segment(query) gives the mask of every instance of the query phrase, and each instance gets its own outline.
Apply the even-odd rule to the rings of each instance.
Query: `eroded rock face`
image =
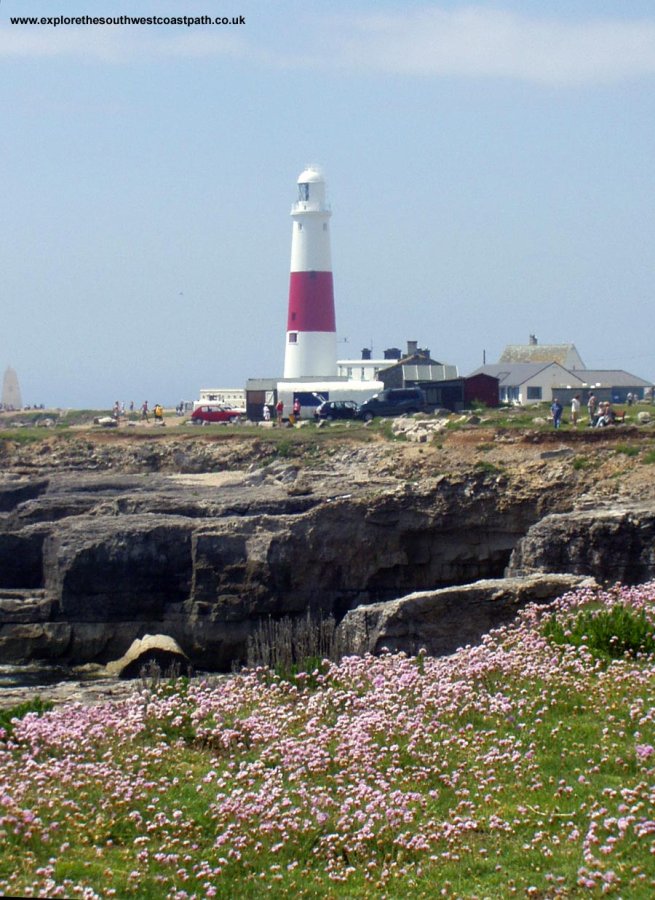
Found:
[[[385,603],[378,603],[360,607],[348,613],[339,625],[345,643],[360,653],[379,653],[385,648],[393,652],[403,651],[413,655],[423,648],[432,656],[446,655],[465,645],[477,643],[486,632],[512,620],[520,608],[529,603],[546,603],[579,586],[593,587],[597,585],[593,579],[567,575],[531,575],[531,576],[478,581],[472,584],[432,591],[419,592]]]
[[[62,522],[45,536],[43,554],[44,587],[48,594],[58,599],[60,615],[70,621],[123,621],[134,616],[138,609],[139,616],[157,620],[168,606],[181,603],[188,597],[191,583],[191,536],[194,522],[180,517],[136,515],[120,517],[76,517]]]
[[[355,608],[392,600],[416,591],[429,591],[502,576],[517,543],[528,534],[514,558],[517,569],[604,574],[597,564],[608,529],[591,542],[599,551],[583,564],[583,549],[568,562],[552,535],[531,545],[538,523],[548,513],[572,503],[572,496],[551,461],[539,483],[510,478],[492,466],[447,474],[425,471],[413,482],[394,475],[392,462],[370,470],[365,462],[350,468],[353,451],[343,451],[342,466],[309,469],[281,460],[243,472],[208,473],[203,475],[57,473],[37,480],[11,478],[0,484],[0,662],[24,662],[33,659],[70,664],[103,663],[121,656],[133,641],[149,633],[164,633],[176,640],[196,668],[226,670],[246,657],[248,637],[262,619],[315,611],[341,618]],[[572,522],[567,547],[586,538],[590,521]],[[647,528],[639,539],[640,572],[650,571]],[[631,520],[623,516],[612,535],[634,535],[626,541],[637,541]]]
[[[16,662],[35,658],[80,664],[118,658],[133,640],[153,631],[170,634],[188,654],[194,665],[219,671],[246,657],[248,636],[263,617],[302,614],[308,609],[341,618],[349,609],[419,590],[501,575],[515,544],[539,515],[543,497],[521,495],[513,502],[499,495],[498,477],[479,473],[469,478],[437,476],[413,485],[361,477],[346,486],[302,473],[308,491],[294,492],[299,467],[278,464],[241,475],[231,473],[222,480],[186,481],[156,474],[55,476],[9,506],[0,522],[0,617],[0,662]],[[11,485],[12,496],[17,500],[16,484]]]
[[[548,515],[531,527],[524,538],[520,540],[512,554],[508,571],[509,575],[522,575],[540,572],[565,571],[581,575],[592,575],[602,581],[612,583],[637,584],[655,578],[655,511],[651,505],[636,505],[629,507],[619,505],[606,508],[588,509]]]

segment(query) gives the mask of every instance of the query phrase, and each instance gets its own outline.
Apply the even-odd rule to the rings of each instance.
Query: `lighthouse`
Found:
[[[336,376],[336,332],[330,245],[329,223],[331,212],[325,198],[325,178],[317,166],[309,166],[297,177],[298,197],[291,210],[292,236],[289,297],[284,369],[284,379]]]

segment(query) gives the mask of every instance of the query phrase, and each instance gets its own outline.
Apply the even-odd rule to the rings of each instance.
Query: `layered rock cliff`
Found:
[[[36,659],[70,663],[103,662],[122,655],[132,641],[150,631],[173,636],[196,666],[220,671],[245,658],[247,637],[262,619],[315,611],[341,618],[356,607],[393,600],[415,591],[431,591],[502,576],[511,559],[511,572],[573,572],[603,578],[652,575],[655,570],[646,527],[623,515],[588,540],[601,519],[592,509],[582,516],[576,506],[603,503],[607,485],[572,463],[570,448],[533,446],[529,436],[521,443],[499,432],[491,445],[471,432],[447,447],[411,448],[382,442],[360,447],[347,443],[319,452],[308,446],[298,458],[271,458],[271,450],[250,441],[250,456],[242,445],[171,440],[157,444],[95,446],[91,449],[53,447],[51,454],[19,452],[0,485],[0,663]],[[625,566],[602,566],[602,547],[610,538],[616,547],[619,533],[625,544]],[[458,608],[467,630],[479,631],[475,608],[463,594]],[[653,506],[642,481],[638,493],[645,513]],[[612,502],[626,503],[616,481]],[[604,465],[617,458],[610,447]]]

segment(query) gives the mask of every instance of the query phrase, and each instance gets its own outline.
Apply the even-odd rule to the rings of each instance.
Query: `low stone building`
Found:
[[[393,364],[379,371],[378,378],[384,385],[384,389],[403,388],[410,386],[417,386],[422,387],[424,383],[429,383],[443,381],[450,379],[457,379],[459,375],[457,366],[440,362],[432,358],[429,349],[419,349],[416,341],[408,341],[407,351],[406,355]]]

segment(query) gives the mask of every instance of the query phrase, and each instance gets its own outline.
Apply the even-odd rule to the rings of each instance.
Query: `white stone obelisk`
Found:
[[[3,379],[2,394],[1,401],[3,409],[11,409],[20,410],[22,407],[22,399],[17,374],[15,370],[9,366],[5,371]]]

